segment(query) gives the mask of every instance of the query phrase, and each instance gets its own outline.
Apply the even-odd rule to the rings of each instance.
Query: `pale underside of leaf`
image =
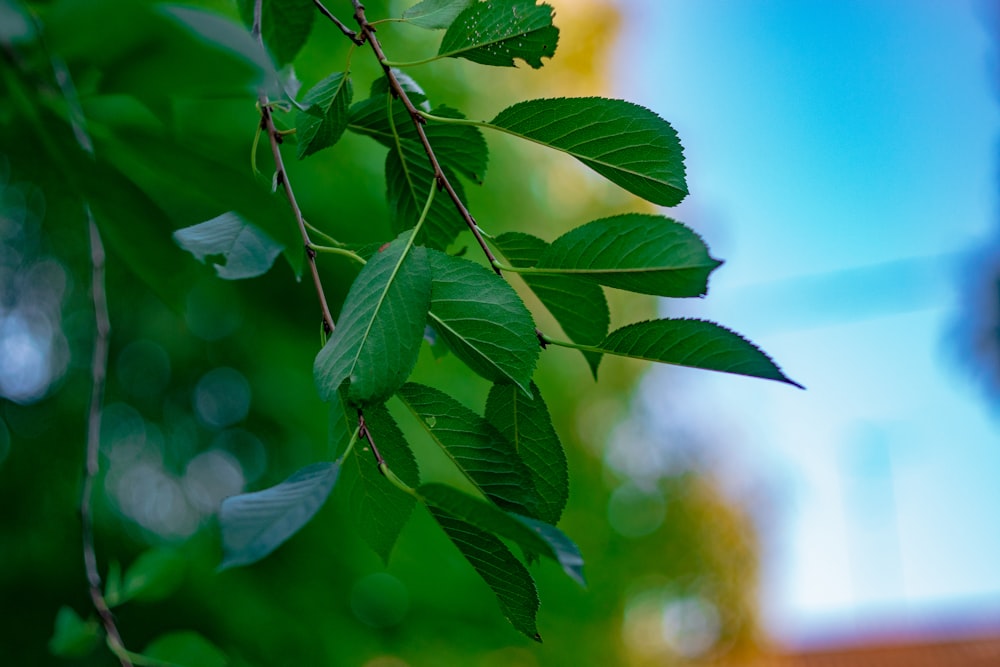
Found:
[[[476,0],[423,0],[404,11],[402,15],[403,19],[422,28],[434,30],[448,28],[462,11]]]
[[[234,212],[228,212],[205,222],[177,230],[173,234],[174,241],[204,263],[207,257],[220,254],[225,260],[225,264],[214,264],[218,277],[231,280],[250,278],[266,273],[282,250],[282,246],[274,241],[263,231]]]

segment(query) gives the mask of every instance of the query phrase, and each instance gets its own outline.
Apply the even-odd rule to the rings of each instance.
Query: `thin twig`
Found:
[[[92,390],[88,418],[86,466],[80,506],[82,529],[84,563],[92,603],[107,634],[109,646],[118,658],[123,667],[132,667],[112,613],[102,592],[102,583],[98,568],[93,531],[92,499],[94,484],[99,472],[99,454],[103,399],[106,375],[110,327],[104,283],[105,254],[98,228],[87,206],[91,252],[92,276],[92,296],[95,314],[96,330],[92,361]]]
[[[314,3],[318,10],[327,18],[334,23],[341,32],[358,45],[363,44],[363,38],[358,36],[357,32],[349,28],[325,7],[320,0],[314,0]]]
[[[380,471],[384,473],[383,468],[386,462],[375,444],[374,439],[366,423],[362,409],[358,408],[357,413],[359,426],[358,437],[363,438],[368,442]]]
[[[496,259],[483,237],[475,220],[461,199],[445,174],[424,129],[425,120],[410,99],[391,68],[386,63],[387,58],[375,33],[375,29],[367,20],[363,4],[358,0],[352,0],[355,10],[355,19],[360,27],[362,40],[367,41],[371,46],[375,55],[383,69],[394,95],[402,101],[409,114],[432,167],[435,179],[440,187],[447,192],[457,210],[473,234],[494,271],[499,275],[502,271],[495,265]]]

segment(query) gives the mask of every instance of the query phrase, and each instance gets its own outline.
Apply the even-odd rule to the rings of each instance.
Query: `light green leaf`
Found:
[[[92,652],[99,642],[101,630],[97,620],[92,618],[85,621],[70,607],[64,605],[59,608],[55,621],[53,634],[48,643],[49,650],[53,655],[64,658],[79,658],[87,655]]]
[[[539,602],[533,578],[524,566],[499,539],[463,521],[457,520],[445,511],[430,507],[431,514],[456,546],[496,595],[503,614],[516,629],[536,641],[542,641],[535,625]]]
[[[318,82],[304,97],[301,104],[307,108],[298,112],[296,119],[296,134],[298,141],[297,156],[301,159],[318,151],[333,145],[338,141],[347,127],[348,119],[348,112],[353,96],[353,90],[351,80],[347,72],[337,72]]]
[[[264,42],[279,67],[292,61],[307,41],[317,12],[313,0],[263,0],[261,29]],[[237,0],[240,16],[249,29],[253,23],[254,0]]]
[[[401,388],[397,395],[416,417],[426,431],[470,481],[498,506],[522,514],[533,515],[537,499],[530,475],[511,444],[487,421],[454,399],[436,389],[409,382]]]
[[[431,250],[430,256],[433,281],[430,314],[430,325],[446,342],[454,354],[477,373],[490,380],[512,382],[527,394],[540,349],[534,322],[529,311],[509,283],[492,271],[474,262]]]
[[[786,377],[772,359],[753,344],[736,333],[709,321],[689,319],[660,319],[632,324],[613,331],[599,347],[602,352],[670,364],[718,371],[780,381],[803,389],[800,384]]]
[[[558,44],[559,30],[552,25],[553,13],[551,6],[544,4],[538,5],[535,0],[508,0],[504,2],[475,2],[456,17],[444,36],[438,52],[438,57],[460,57],[485,65],[514,67],[514,58],[520,58],[536,69],[542,66],[542,57],[552,57]]]
[[[348,379],[348,400],[353,403],[372,404],[383,402],[404,383],[415,365],[421,344],[431,296],[431,276],[425,248],[412,245],[409,233],[395,240],[371,258],[358,275],[348,293],[335,330],[317,357],[314,366],[314,375],[320,395],[327,402],[339,390],[343,382]]]
[[[445,512],[482,530],[516,542],[526,553],[543,555],[559,563],[566,574],[582,585],[585,585],[582,568],[583,560],[576,545],[557,528],[534,520],[503,511],[494,505],[442,484],[428,483],[419,487],[416,492],[427,505]]]
[[[223,500],[219,514],[224,554],[219,570],[253,563],[267,556],[302,528],[321,507],[336,483],[340,467],[335,463],[317,463],[302,468],[280,484],[264,490],[230,497]]]
[[[355,450],[343,465],[342,479],[339,485],[348,498],[349,511],[363,539],[387,564],[394,544],[413,511],[415,499],[391,483],[379,470],[374,457],[361,442],[355,445]],[[416,461],[402,433],[383,404],[364,409],[365,423],[380,453],[396,476],[410,487],[419,485],[419,473]]]
[[[595,345],[607,336],[610,324],[610,314],[605,294],[600,286],[587,280],[565,275],[525,275],[521,277],[556,320],[569,338],[574,342],[586,345]],[[494,238],[494,242],[510,263],[516,267],[534,267],[549,245],[543,240],[525,233],[512,232],[502,234]],[[595,377],[601,357],[598,353],[582,351]]]
[[[700,296],[706,294],[708,275],[722,263],[711,257],[702,239],[687,227],[673,220],[659,216],[640,214],[628,214],[594,221],[572,230],[554,241],[538,260],[535,271],[547,271],[587,279],[609,287],[667,297],[687,297]]]
[[[175,667],[227,667],[230,663],[228,657],[217,647],[198,633],[191,631],[178,631],[161,635],[150,643],[143,652],[143,657],[151,661],[142,663]]]
[[[175,549],[163,547],[147,550],[139,555],[125,572],[118,599],[119,603],[130,600],[155,601],[168,597],[182,582],[186,568],[186,558]]]
[[[676,206],[687,194],[683,151],[676,133],[670,124],[648,109],[626,101],[595,97],[528,100],[514,105],[500,112],[488,125],[508,133],[557,149],[575,157],[592,169],[623,188],[655,204],[666,206]]]
[[[485,416],[514,446],[527,467],[538,494],[536,517],[554,526],[559,520],[568,498],[568,470],[565,452],[552,424],[548,409],[537,387],[532,383],[530,387],[532,398],[528,397],[512,384],[495,384],[490,391],[486,405]]]
[[[460,13],[476,0],[424,0],[412,6],[403,12],[402,18],[407,21],[422,28],[434,30],[448,28]]]
[[[283,248],[263,231],[234,212],[227,212],[208,221],[177,230],[172,234],[176,243],[204,263],[209,256],[220,255],[224,261],[212,264],[220,278],[231,280],[244,279],[258,276],[268,272]]]

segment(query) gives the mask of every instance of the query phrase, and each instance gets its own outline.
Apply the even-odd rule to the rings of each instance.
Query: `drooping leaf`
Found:
[[[594,346],[607,336],[610,324],[610,314],[605,294],[600,286],[590,281],[567,275],[525,275],[521,277],[556,320],[569,338],[576,343]],[[534,267],[549,245],[543,240],[525,233],[511,232],[494,237],[494,242],[511,264],[516,267]],[[595,377],[601,357],[599,353],[582,351]]]
[[[514,446],[527,467],[538,494],[537,517],[544,522],[554,525],[558,522],[568,498],[568,470],[565,452],[552,424],[548,409],[537,387],[532,382],[530,398],[512,384],[495,384],[490,391],[486,405],[485,416]]]
[[[572,230],[554,241],[539,258],[535,268],[594,281],[605,286],[647,294],[669,297],[687,297],[700,296],[706,294],[708,275],[722,263],[711,257],[702,239],[690,229],[678,222],[659,216],[634,213],[596,220]]]
[[[664,363],[730,373],[780,381],[801,388],[802,386],[785,376],[771,358],[749,341],[738,334],[712,322],[692,319],[662,319],[631,324],[612,332],[599,347],[602,352]]]
[[[427,195],[434,183],[434,173],[421,146],[413,141],[401,140],[397,149],[390,149],[386,158],[387,199],[389,203],[393,230],[400,233],[415,226],[423,210]],[[430,248],[444,250],[452,243],[467,225],[448,196],[442,192],[435,197],[419,235],[418,242]],[[442,167],[443,171],[462,201],[467,201],[461,183],[447,167]]]
[[[353,90],[351,80],[347,72],[337,72],[320,81],[304,96],[302,103],[306,108],[298,112],[296,119],[296,134],[298,142],[297,156],[301,159],[318,151],[333,145],[338,141],[347,127],[348,119],[348,112],[353,96]]]
[[[438,53],[439,57],[460,57],[485,65],[514,67],[516,58],[520,58],[536,69],[542,67],[542,57],[552,57],[558,44],[559,30],[552,24],[553,14],[552,7],[546,4],[536,4],[536,0],[507,0],[503,2],[475,2],[456,17],[444,35]]]
[[[559,563],[566,574],[582,585],[586,585],[583,575],[583,559],[576,545],[556,527],[525,517],[506,512],[491,504],[446,485],[435,483],[426,483],[417,488],[417,493],[427,505],[447,513],[482,530],[513,541],[527,553],[546,556]]]
[[[88,655],[98,645],[100,637],[100,626],[96,619],[91,618],[85,621],[70,607],[64,605],[59,608],[55,621],[53,634],[48,643],[49,650],[53,655],[64,658],[78,658]]]
[[[413,245],[409,234],[403,234],[373,256],[363,268],[350,288],[335,330],[317,357],[314,366],[314,375],[320,395],[327,402],[338,391],[345,380],[349,381],[348,398],[352,403],[373,404],[383,402],[405,382],[416,362],[422,340],[431,294],[431,276],[425,248]]]
[[[557,149],[575,157],[592,169],[623,188],[655,204],[666,206],[676,206],[687,194],[683,151],[676,133],[669,123],[650,110],[627,101],[595,97],[528,100],[514,105],[500,112],[488,125],[509,133]]]
[[[391,483],[379,470],[375,459],[361,441],[354,446],[358,449],[344,462],[342,479],[339,485],[348,498],[349,511],[363,539],[387,564],[394,544],[413,511],[415,499]],[[399,428],[383,404],[366,408],[364,412],[366,425],[380,453],[396,476],[409,486],[416,487],[419,483],[419,473],[416,461]]]
[[[261,28],[264,42],[278,65],[282,66],[292,61],[307,41],[317,12],[313,0],[263,0]],[[237,0],[241,18],[249,29],[253,24],[254,0]]]
[[[413,24],[426,29],[447,29],[461,12],[476,0],[423,0],[404,11],[402,15],[403,19]]]
[[[145,664],[168,665],[175,667],[227,667],[231,662],[221,650],[200,634],[192,631],[176,631],[159,636],[148,645],[143,652],[143,656],[150,660]]]
[[[534,515],[537,501],[535,490],[528,471],[511,444],[487,421],[454,399],[436,389],[409,382],[396,394],[417,418],[426,431],[470,481],[498,506],[521,514]]]
[[[536,641],[542,641],[535,625],[539,602],[533,578],[524,566],[499,539],[465,522],[454,518],[445,511],[430,507],[431,514],[463,555],[496,595],[503,614],[516,629]]]
[[[223,500],[219,514],[224,554],[219,570],[253,563],[267,556],[304,526],[321,507],[336,483],[340,467],[335,463],[317,463],[302,468],[280,484],[260,491],[233,496]]]
[[[224,261],[212,264],[220,278],[231,280],[250,278],[267,273],[282,250],[282,246],[277,243],[263,231],[234,212],[228,212],[202,223],[177,230],[173,234],[174,241],[204,264],[208,256],[221,255]]]
[[[515,383],[527,394],[540,349],[532,316],[513,288],[497,274],[474,262],[431,250],[430,256],[433,279],[430,322],[434,329],[446,342],[453,353],[473,370],[489,380]]]
[[[148,550],[138,556],[125,572],[118,597],[118,604],[130,600],[155,601],[168,597],[182,582],[186,568],[186,558],[178,550],[166,547],[161,547]]]

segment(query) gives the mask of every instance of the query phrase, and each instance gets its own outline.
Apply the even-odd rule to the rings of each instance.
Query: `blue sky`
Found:
[[[982,2],[962,0],[619,0],[628,36],[618,54],[616,94],[651,107],[675,126],[686,148],[690,198],[670,214],[698,229],[725,264],[713,277],[707,300],[668,304],[667,312],[715,319],[747,335],[775,357],[806,392],[740,378],[670,369],[652,370],[645,384],[646,400],[674,402],[671,411],[717,441],[720,476],[737,467],[741,485],[766,488],[764,605],[770,629],[784,641],[961,616],[970,618],[1000,607],[1000,423],[956,362],[952,335],[960,309],[963,266],[969,253],[995,238],[1000,212],[996,182],[1000,113],[991,79],[991,49],[1000,45],[987,34]]]

